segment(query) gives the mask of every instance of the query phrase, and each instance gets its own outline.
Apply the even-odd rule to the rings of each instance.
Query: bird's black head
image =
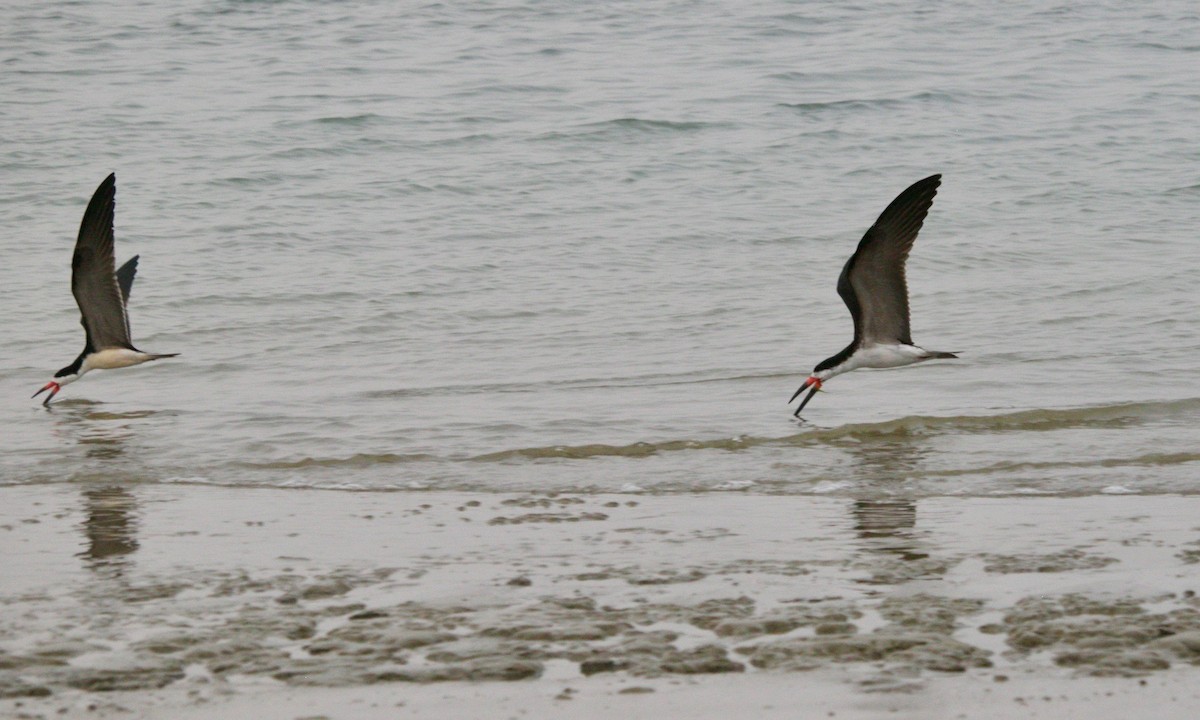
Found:
[[[812,374],[796,392],[788,402],[794,401],[807,387],[812,389],[802,401],[794,414],[798,418],[800,412],[822,387],[823,382],[845,370],[838,370],[857,348],[857,343],[853,343],[837,354],[820,362],[815,366]]]
[[[54,377],[58,379],[70,377],[78,375],[81,369],[83,362],[88,351],[85,350],[69,365],[56,372]]]
[[[815,375],[839,366],[851,356],[857,348],[857,343],[853,343],[836,354],[822,361],[814,367],[813,374]]]

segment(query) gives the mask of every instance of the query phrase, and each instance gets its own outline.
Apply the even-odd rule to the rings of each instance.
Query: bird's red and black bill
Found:
[[[48,406],[53,397],[61,390],[61,384],[53,381],[51,381],[33,395],[32,398],[35,398],[42,393],[49,389],[50,393],[43,402],[43,406]]]
[[[807,388],[811,387],[809,394],[803,399],[793,415],[798,418],[800,413],[806,405],[821,388],[822,382],[818,379],[814,377],[809,377],[800,387],[788,402],[789,404],[793,401]]]

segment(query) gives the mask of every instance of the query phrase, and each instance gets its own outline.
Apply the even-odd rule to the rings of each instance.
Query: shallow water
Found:
[[[865,700],[830,692],[830,686],[905,697],[920,707],[900,717],[957,717],[940,710],[937,679],[951,677],[958,692],[987,692],[1012,678],[1019,688],[1036,678],[1056,700],[1080,692],[1079,678],[1106,677],[1099,710],[1051,717],[1129,717],[1111,710],[1112,693],[1147,686],[1142,705],[1156,717],[1190,717],[1200,653],[1200,610],[1194,567],[1199,558],[1195,497],[927,498],[917,501],[704,493],[661,495],[414,492],[388,494],[157,485],[77,491],[61,484],[9,486],[0,520],[0,550],[6,559],[0,622],[0,709],[49,717],[178,717],[185,708],[206,717],[260,715],[299,687],[319,691],[311,700],[336,706],[330,688],[354,688],[367,700],[380,685],[444,683],[446,699],[475,698],[475,681],[528,680],[514,692],[521,708],[555,694],[611,695],[630,686],[653,692],[681,686],[689,699],[724,675],[768,676],[791,698],[798,683],[819,702],[835,702],[838,717]],[[255,708],[243,713],[218,712],[211,705],[238,695]],[[730,688],[746,705],[764,698],[744,683]],[[994,717],[1030,717],[1010,700]],[[479,700],[470,717],[489,717]],[[729,717],[705,707],[699,717]]]
[[[1190,3],[956,4],[914,11],[904,5],[654,2],[619,6],[280,2],[219,1],[177,5],[46,3],[16,9],[0,31],[4,192],[0,199],[2,304],[0,483],[207,483],[280,487],[614,491],[741,490],[862,496],[1192,492],[1196,476],[1200,325],[1194,310],[1200,267],[1195,65],[1200,16]],[[813,365],[848,342],[851,322],[833,287],[842,264],[874,217],[909,183],[937,171],[945,180],[908,266],[916,341],[963,354],[960,362],[838,377],[796,423],[784,403]],[[27,397],[79,351],[82,338],[69,288],[69,256],[86,198],[109,171],[118,172],[118,258],[142,255],[130,313],[138,345],[182,357],[118,373],[95,373],[65,389],[49,413]]]

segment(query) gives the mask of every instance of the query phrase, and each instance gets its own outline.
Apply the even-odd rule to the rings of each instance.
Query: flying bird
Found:
[[[838,281],[837,290],[851,313],[854,325],[854,339],[845,349],[816,365],[812,373],[789,400],[789,404],[807,388],[812,388],[794,413],[796,417],[826,381],[835,376],[860,368],[894,368],[934,359],[957,358],[955,353],[928,350],[912,344],[905,262],[940,185],[941,175],[936,174],[915,183],[902,192],[883,212],[861,240],[856,251],[845,264]]]
[[[177,355],[149,353],[138,350],[132,343],[126,307],[137,267],[138,256],[133,257],[115,271],[113,222],[114,216],[115,174],[110,174],[96,190],[84,214],[72,260],[72,292],[81,312],[86,341],[84,350],[71,364],[59,370],[51,381],[34,394],[34,399],[43,392],[50,391],[42,405],[47,406],[62,387],[78,379],[90,370],[122,368]]]

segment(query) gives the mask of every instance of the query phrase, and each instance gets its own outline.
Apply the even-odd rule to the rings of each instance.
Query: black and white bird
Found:
[[[62,387],[78,379],[90,370],[120,368],[178,355],[149,353],[138,350],[132,343],[126,306],[137,267],[138,256],[133,257],[115,271],[113,229],[115,190],[115,174],[110,174],[96,190],[84,214],[72,260],[72,291],[82,315],[81,321],[86,333],[86,346],[74,362],[58,371],[52,380],[34,394],[35,398],[43,392],[50,391],[43,404],[47,406]]]
[[[894,368],[934,359],[957,358],[954,353],[928,350],[912,344],[905,263],[940,184],[941,174],[936,174],[915,183],[902,192],[883,212],[861,240],[856,251],[846,263],[838,280],[837,290],[851,313],[854,324],[854,339],[845,349],[818,364],[789,401],[793,401],[807,388],[812,388],[794,413],[796,417],[829,378],[860,368]]]

